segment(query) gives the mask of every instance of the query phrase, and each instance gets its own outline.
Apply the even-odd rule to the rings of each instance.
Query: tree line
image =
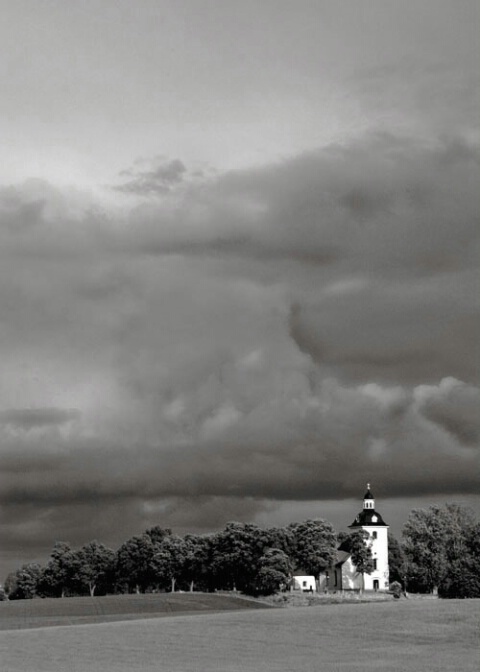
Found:
[[[339,543],[348,550],[359,573],[372,573],[373,561],[367,535],[361,530],[337,536],[331,523],[318,519],[265,529],[249,523],[229,522],[223,530],[207,535],[174,535],[170,529],[156,526],[127,540],[115,551],[94,540],[75,550],[66,542],[56,542],[46,565],[29,562],[7,576],[4,589],[10,599],[27,599],[37,597],[54,597],[175,590],[194,591],[236,590],[252,595],[267,595],[289,587],[294,570],[316,576],[330,568],[334,562]],[[400,543],[389,533],[389,554],[390,580],[413,592],[435,592],[444,597],[480,597],[480,525],[468,510],[455,504],[412,510],[404,529]]]

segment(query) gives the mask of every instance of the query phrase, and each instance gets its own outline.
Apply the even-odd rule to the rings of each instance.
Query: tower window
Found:
[[[373,560],[373,569],[376,570],[377,570],[377,560],[375,557]]]
[[[377,539],[377,533],[375,530],[372,534],[373,539]]]

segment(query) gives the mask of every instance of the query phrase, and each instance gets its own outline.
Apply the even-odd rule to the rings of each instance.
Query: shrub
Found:
[[[390,584],[389,588],[390,594],[391,592],[396,599],[400,598],[402,592],[402,588],[401,584],[397,581],[395,581]]]

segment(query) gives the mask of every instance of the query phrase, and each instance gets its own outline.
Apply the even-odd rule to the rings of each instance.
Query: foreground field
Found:
[[[91,598],[85,597],[54,599],[21,600],[0,603],[0,630],[6,630],[63,625],[78,625],[186,614],[197,614],[215,611],[264,608],[269,606],[238,595],[227,594],[177,593],[160,593],[156,594],[107,596]]]
[[[388,602],[328,605],[285,609],[245,610],[70,627],[56,627],[0,632],[0,658],[3,672],[83,672],[100,670],[104,672],[216,672],[309,672],[366,671],[379,670],[391,672],[444,672],[449,671],[478,672],[480,601],[394,600]]]

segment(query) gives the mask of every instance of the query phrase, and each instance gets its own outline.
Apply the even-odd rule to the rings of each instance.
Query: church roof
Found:
[[[387,526],[381,515],[374,509],[363,509],[356,517],[352,524],[348,527],[353,528],[365,526]]]
[[[366,492],[363,499],[363,509],[356,517],[353,523],[348,527],[355,528],[366,526],[387,526],[381,515],[375,510],[375,500],[370,488],[370,483],[368,483]]]
[[[346,551],[338,549],[336,554],[336,558],[335,565],[337,566],[342,564],[350,557],[350,553]]]

